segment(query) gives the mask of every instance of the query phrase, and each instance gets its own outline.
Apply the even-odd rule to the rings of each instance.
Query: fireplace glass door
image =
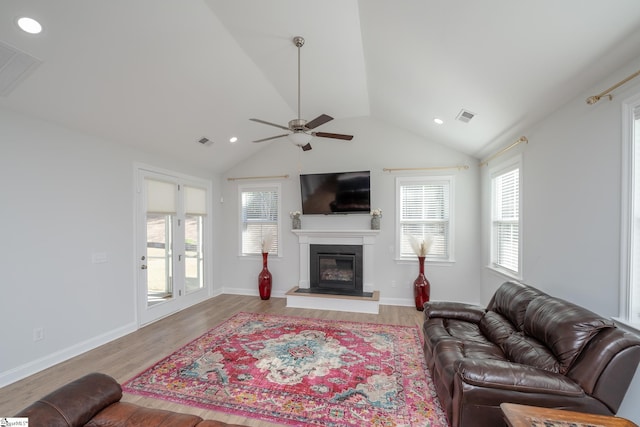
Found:
[[[310,245],[310,287],[313,292],[337,294],[350,295],[361,295],[363,290],[362,250],[362,246],[356,245]]]

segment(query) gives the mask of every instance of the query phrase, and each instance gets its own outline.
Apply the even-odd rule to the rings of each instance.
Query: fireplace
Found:
[[[363,290],[363,245],[344,245],[336,244],[332,245],[316,244],[311,244],[309,253],[310,271],[310,293],[319,293],[360,296],[364,295]]]
[[[337,293],[335,287],[321,291],[311,290],[312,277],[318,274],[312,274],[311,265],[312,261],[311,246],[330,247],[336,247],[340,249],[331,252],[343,253],[345,246],[356,246],[361,249],[361,258],[356,258],[355,266],[358,271],[353,275],[362,281],[362,288],[350,294],[344,293],[348,301],[355,301],[351,296],[362,297],[374,296],[375,291],[374,276],[373,271],[375,262],[374,255],[374,249],[376,238],[380,231],[367,229],[349,230],[335,230],[325,229],[321,230],[307,229],[296,229],[291,231],[298,236],[300,253],[299,259],[300,267],[298,286],[294,292],[299,294],[320,293]],[[317,299],[313,298],[316,305],[321,301],[341,301],[337,298],[327,298]],[[340,259],[340,267],[344,267],[344,259]],[[347,283],[338,283],[343,286]]]

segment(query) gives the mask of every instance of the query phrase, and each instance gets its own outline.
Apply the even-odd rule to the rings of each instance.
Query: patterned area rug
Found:
[[[331,321],[260,314],[239,313],[123,384],[123,389],[127,392],[283,424],[334,426],[413,426],[446,427],[447,422],[436,396],[424,359],[419,328],[361,323]]]

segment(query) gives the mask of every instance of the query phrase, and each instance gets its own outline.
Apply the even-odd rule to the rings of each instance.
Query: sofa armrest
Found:
[[[16,417],[28,417],[31,425],[53,427],[62,426],[66,427],[83,426],[96,414],[104,408],[120,400],[122,396],[122,390],[118,382],[108,375],[97,373],[92,373],[67,384],[47,395],[18,413]]]
[[[475,305],[455,302],[443,301],[433,301],[424,304],[424,311],[425,319],[434,318],[446,318],[462,320],[474,323],[478,323],[482,318],[486,312],[485,308]]]
[[[583,389],[576,383],[564,375],[548,371],[531,366],[506,361],[496,360],[462,359],[455,362],[454,367],[456,374],[460,376],[463,382],[476,386],[509,390],[520,392],[551,394],[575,397],[584,395]]]

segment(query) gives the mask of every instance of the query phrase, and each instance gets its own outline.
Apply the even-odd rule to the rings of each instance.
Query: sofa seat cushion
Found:
[[[433,362],[434,370],[442,385],[447,390],[447,394],[452,396],[455,371],[454,365],[461,359],[498,360],[503,361],[505,360],[502,350],[497,346],[489,342],[468,342],[460,341],[447,340],[438,342],[433,351]]]
[[[477,324],[456,319],[438,318],[430,318],[425,321],[423,328],[425,339],[424,347],[427,352],[432,353],[436,345],[443,341],[466,342],[475,342],[485,344],[489,342],[480,330]]]
[[[614,327],[614,323],[584,308],[560,299],[547,296],[540,296],[530,302],[525,314],[523,329],[525,333],[535,338],[546,345],[556,357],[559,363],[559,372],[564,375],[571,367],[573,363],[584,347],[601,329]]]
[[[564,375],[543,370],[534,367],[506,361],[494,360],[463,359],[456,362],[454,368],[456,372],[465,383],[480,387],[485,387],[503,389],[527,393],[546,393],[565,396],[576,397],[584,397],[584,391],[579,385]]]
[[[518,333],[510,336],[500,345],[505,353],[507,359],[520,364],[528,365],[551,372],[558,373],[560,370],[560,364],[553,353],[543,344],[534,338],[527,336],[522,333]]]

